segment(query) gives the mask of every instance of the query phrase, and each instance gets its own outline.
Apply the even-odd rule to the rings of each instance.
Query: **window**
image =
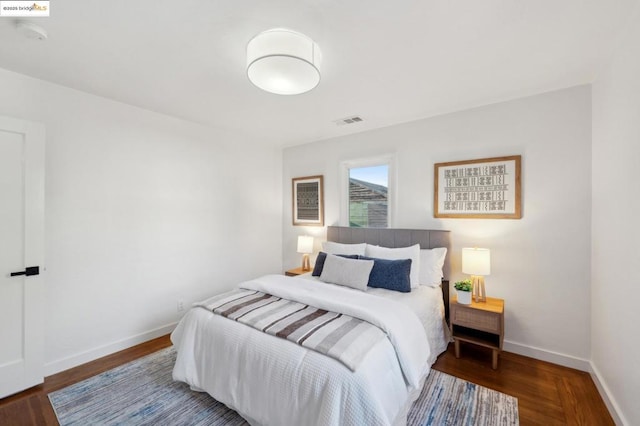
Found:
[[[344,187],[343,194],[343,224],[353,227],[385,228],[390,226],[390,210],[391,203],[390,182],[392,161],[387,158],[381,159],[364,161],[356,161],[343,163],[343,183]]]

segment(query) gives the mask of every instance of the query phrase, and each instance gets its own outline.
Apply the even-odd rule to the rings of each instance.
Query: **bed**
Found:
[[[171,337],[177,351],[177,358],[173,373],[174,379],[189,384],[194,391],[204,391],[236,411],[252,425],[406,425],[406,416],[412,403],[416,399],[437,355],[446,349],[449,340],[445,311],[448,307],[448,281],[442,286],[421,286],[405,293],[376,288],[363,291],[324,282],[310,276],[289,277],[270,275],[240,284],[234,292],[214,297],[194,306],[182,319]],[[325,315],[334,314],[347,325],[359,320],[365,337],[350,339],[353,347],[345,348],[338,354],[321,351],[322,345],[304,346],[249,326],[250,321],[259,322],[266,314],[258,315],[252,306],[244,301],[250,299],[270,307],[273,299],[282,304],[281,311],[293,304],[315,307]],[[419,244],[421,249],[450,248],[448,231],[377,229],[329,227],[327,240],[342,245],[366,244],[392,248],[406,247]],[[448,251],[442,269],[445,278],[449,276]],[[360,342],[369,344],[365,352],[357,352]],[[327,260],[332,262],[340,256],[327,255]],[[220,305],[230,316],[220,315]],[[367,260],[348,260],[349,265]],[[229,303],[236,303],[237,307],[229,309]],[[254,315],[244,324],[237,319],[243,320]],[[333,319],[326,324],[337,324]]]

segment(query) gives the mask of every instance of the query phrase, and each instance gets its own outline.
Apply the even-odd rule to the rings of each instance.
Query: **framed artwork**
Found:
[[[323,187],[323,176],[310,176],[308,177],[292,178],[292,184],[293,188],[292,192],[293,222],[294,226],[324,226],[324,210]]]
[[[500,219],[518,219],[522,218],[521,201],[521,156],[514,156],[500,157],[442,163],[434,164],[434,217],[443,218],[477,218]]]

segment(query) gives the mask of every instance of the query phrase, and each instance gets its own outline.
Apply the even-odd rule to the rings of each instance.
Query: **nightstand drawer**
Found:
[[[462,307],[459,305],[453,309],[452,316],[452,323],[454,324],[463,326],[494,333],[499,334],[501,333],[501,316],[498,314]]]

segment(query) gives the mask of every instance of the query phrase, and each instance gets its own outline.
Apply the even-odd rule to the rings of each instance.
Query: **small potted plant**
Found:
[[[459,281],[454,284],[454,286],[457,291],[457,302],[466,305],[470,305],[472,299],[471,295],[472,289],[472,283],[470,279]]]

